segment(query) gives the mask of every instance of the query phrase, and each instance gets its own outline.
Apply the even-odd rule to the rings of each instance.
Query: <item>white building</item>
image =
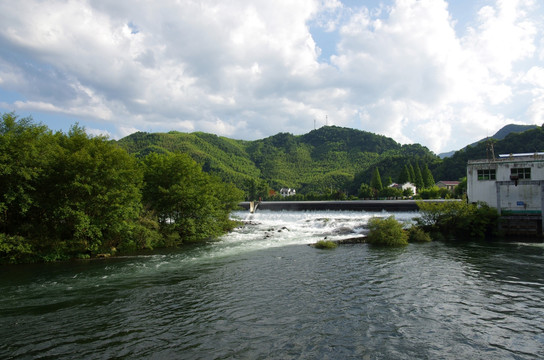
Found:
[[[287,188],[281,188],[280,191],[280,195],[283,197],[289,196],[296,195],[296,193],[295,189]]]
[[[416,188],[415,184],[409,182],[405,182],[407,183],[401,184],[393,183],[388,186],[403,190],[410,189],[412,190],[413,195],[416,195],[417,191],[417,186]]]
[[[541,215],[544,204],[544,153],[535,153],[533,154],[521,154],[499,155],[499,158],[476,160],[469,160],[467,166],[467,194],[469,202],[484,202],[498,210],[499,214],[506,215],[529,214]]]

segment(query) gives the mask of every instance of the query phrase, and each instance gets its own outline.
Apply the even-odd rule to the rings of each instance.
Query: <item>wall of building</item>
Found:
[[[500,206],[502,211],[517,213],[533,213],[541,211],[541,188],[540,184],[536,183],[528,185],[522,184],[525,179],[519,179],[517,185],[511,179],[511,168],[531,168],[531,177],[528,181],[537,181],[544,180],[544,157],[540,156],[531,156],[520,158],[504,158],[493,161],[482,160],[478,161],[469,161],[467,168],[467,195],[470,202],[482,201],[493,207],[497,207],[497,182],[506,182],[500,186]],[[496,173],[496,180],[478,180],[478,170],[495,169]]]

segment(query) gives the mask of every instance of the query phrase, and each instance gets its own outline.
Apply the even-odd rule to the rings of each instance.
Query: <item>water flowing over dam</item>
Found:
[[[410,222],[417,212],[353,211],[273,211],[261,209],[252,214],[245,210],[232,215],[246,224],[217,241],[167,252],[159,252],[116,258],[49,264],[6,266],[0,268],[0,359],[50,358],[59,359],[149,358],[210,359],[343,359],[347,358],[368,359],[538,359],[544,357],[544,245],[532,243],[435,242],[395,248],[374,247],[367,244],[343,245],[333,250],[320,250],[307,245],[325,238],[335,240],[365,235],[370,217],[395,215],[398,220]]]

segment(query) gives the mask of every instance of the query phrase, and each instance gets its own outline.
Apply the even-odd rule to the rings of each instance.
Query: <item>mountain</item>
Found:
[[[512,133],[519,133],[539,127],[536,125],[526,125],[510,124],[505,126],[492,136],[491,135],[491,139],[500,140],[504,139],[508,135]],[[449,151],[451,152],[440,153],[438,156],[443,159],[449,157],[453,156],[456,151]],[[473,147],[480,143],[488,140],[490,138],[485,138],[466,146],[469,147]]]
[[[433,174],[436,180],[456,180],[462,177],[466,176],[466,169],[467,161],[473,159],[480,159],[491,158],[494,154],[497,158],[499,154],[522,153],[531,153],[544,151],[544,127],[536,127],[522,132],[512,132],[508,134],[501,140],[496,140],[484,141],[477,143],[473,146],[468,146],[461,150],[455,152],[453,156],[446,158],[433,170]],[[493,143],[493,152],[488,144]]]
[[[390,138],[364,131],[334,126],[325,126],[303,135],[295,135],[284,133],[253,141],[236,140],[201,132],[183,133],[174,131],[167,133],[150,133],[138,132],[117,141],[121,146],[140,158],[152,152],[182,152],[187,153],[202,166],[205,171],[215,174],[225,181],[232,182],[238,187],[250,193],[254,187],[262,189],[269,187],[277,191],[282,187],[295,188],[299,194],[321,193],[327,190],[342,190],[352,194],[356,193],[362,181],[369,183],[374,168],[378,167],[383,180],[390,176],[395,181],[405,164],[418,162],[428,164],[431,171],[440,164],[440,159],[428,149],[418,144],[402,145]]]

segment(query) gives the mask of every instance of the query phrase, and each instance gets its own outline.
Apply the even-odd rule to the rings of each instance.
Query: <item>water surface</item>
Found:
[[[400,248],[379,248],[366,245],[343,245],[334,250],[319,250],[307,245],[323,238],[338,239],[364,234],[366,221],[373,215],[389,215],[355,212],[261,212],[252,215],[235,213],[249,224],[226,236],[218,242],[170,253],[68,263],[0,267],[0,358],[102,359],[106,358],[261,359],[333,359],[346,358],[369,359],[531,359],[544,358],[544,244],[508,243],[445,243],[413,244]],[[398,218],[408,221],[415,213],[396,213]]]

